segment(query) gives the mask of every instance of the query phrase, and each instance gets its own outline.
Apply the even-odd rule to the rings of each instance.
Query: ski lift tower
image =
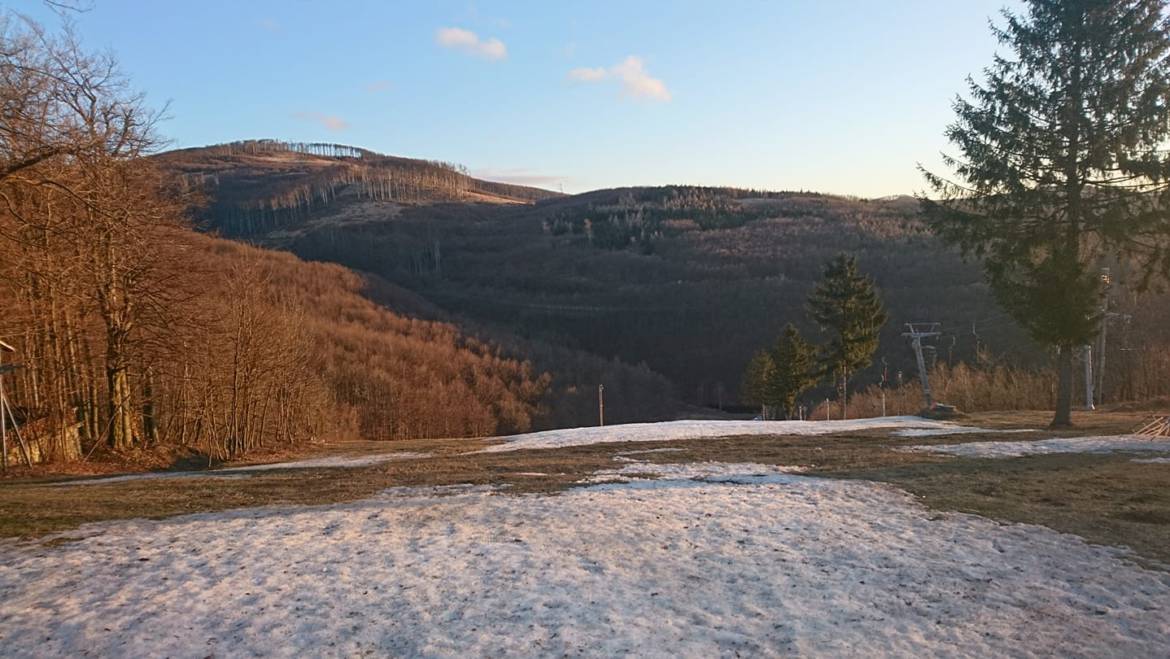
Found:
[[[915,352],[920,379],[922,386],[926,409],[929,410],[933,408],[933,400],[923,350],[922,339],[939,336],[941,332],[939,331],[940,323],[934,322],[932,323],[906,323],[907,332],[903,332],[903,336],[910,338]]]

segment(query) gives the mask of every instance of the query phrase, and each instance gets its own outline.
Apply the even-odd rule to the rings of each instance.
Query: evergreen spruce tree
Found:
[[[1111,257],[1138,268],[1137,286],[1142,289],[1156,276],[1170,275],[1170,162],[1163,148],[1170,135],[1170,78],[1167,57],[1170,39],[1165,0],[1027,0],[1022,15],[1004,11],[1004,26],[991,29],[1008,52],[995,58],[982,85],[968,79],[970,99],[958,98],[954,105],[957,118],[945,133],[962,155],[945,158],[954,180],[923,171],[936,199],[922,201],[929,225],[942,239],[983,260],[987,279],[1001,305],[1039,342],[1058,350],[1058,399],[1052,426],[1069,426],[1073,383],[1072,351],[1093,339],[1099,327],[1100,266]]]
[[[822,330],[829,334],[829,341],[822,346],[818,358],[821,376],[830,379],[841,390],[843,417],[847,408],[849,379],[857,371],[869,366],[878,346],[880,330],[888,318],[873,280],[859,273],[855,257],[841,253],[827,265],[823,277],[809,298],[809,311]]]
[[[768,385],[771,379],[774,367],[771,356],[767,351],[761,350],[754,355],[745,369],[740,391],[740,398],[744,403],[761,406],[761,417],[767,420],[768,390]]]
[[[816,347],[806,341],[793,324],[787,324],[771,353],[772,371],[766,387],[766,397],[768,404],[782,410],[786,418],[792,418],[798,398],[817,382]]]

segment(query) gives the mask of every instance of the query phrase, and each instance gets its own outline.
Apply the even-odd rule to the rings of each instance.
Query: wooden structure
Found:
[[[17,440],[23,458],[27,466],[32,466],[32,459],[28,447],[19,431],[15,416],[7,402],[4,392],[3,381],[3,376],[6,372],[17,369],[18,365],[14,364],[4,364],[2,358],[4,354],[17,352],[14,347],[0,340],[0,468],[7,469],[9,460],[8,429],[11,420],[11,429]]]
[[[1153,419],[1141,426],[1134,434],[1147,437],[1170,437],[1170,416],[1161,416]]]

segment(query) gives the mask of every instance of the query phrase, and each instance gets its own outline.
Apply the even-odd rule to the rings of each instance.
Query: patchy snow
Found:
[[[545,431],[502,437],[503,443],[483,449],[479,452],[501,452],[528,449],[543,449],[616,442],[644,442],[712,438],[749,435],[789,435],[812,436],[873,429],[899,428],[952,429],[954,424],[911,416],[881,417],[849,420],[809,421],[748,421],[688,420],[654,423],[642,423]]]
[[[622,456],[630,456],[637,455],[661,453],[682,452],[687,450],[683,448],[666,447],[668,448],[642,449],[621,452],[615,455]]]
[[[192,471],[190,472],[149,472],[103,477],[99,477],[48,483],[43,486],[48,487],[62,487],[112,484],[117,483],[144,480],[200,478],[219,479],[227,480],[249,478],[250,474],[242,473],[221,474],[214,471]]]
[[[1003,442],[973,442],[943,445],[927,445],[906,447],[902,450],[930,452],[965,457],[988,458],[1005,458],[1032,455],[1064,453],[1104,453],[1118,451],[1139,451],[1170,452],[1170,440],[1152,440],[1145,437],[1133,435],[1107,436],[1059,438],[1031,441]]]
[[[395,461],[419,459],[432,456],[428,453],[401,451],[400,452],[355,456],[334,456],[296,461],[242,466],[215,470],[220,473],[226,472],[279,470],[287,469],[334,468],[353,468],[369,466]]]
[[[251,465],[203,471],[149,472],[60,482],[49,484],[53,486],[101,485],[127,481],[184,478],[248,478],[250,472],[293,469],[342,468],[354,468],[375,465],[393,461],[416,459],[431,457],[429,453],[408,452],[401,452],[356,456],[334,456],[296,461]]]
[[[927,428],[923,429],[915,428],[897,430],[893,433],[895,436],[911,438],[920,437],[943,436],[961,434],[978,434],[983,433],[1006,434],[1026,433],[1037,432],[1033,429],[987,429],[978,427],[958,426],[953,426],[942,428]]]
[[[626,458],[630,463],[616,469],[600,470],[579,482],[609,484],[682,479],[713,482],[749,484],[762,482],[770,477],[783,474],[802,473],[806,468],[799,466],[787,466],[746,463],[699,462],[691,463],[656,463],[641,461],[636,461]]]
[[[1170,457],[1163,457],[1161,458],[1135,459],[1131,461],[1136,463],[1153,464],[1170,464]]]
[[[600,656],[832,655],[899,656],[1163,656],[1170,641],[1170,574],[1138,567],[1121,553],[1037,526],[1002,524],[974,516],[931,512],[892,487],[870,482],[820,479],[781,473],[781,467],[705,464],[672,466],[671,479],[575,489],[556,496],[505,496],[484,488],[396,488],[373,500],[321,507],[278,507],[188,516],[162,521],[133,520],[83,527],[82,540],[53,547],[7,541],[0,544],[0,638],[6,655],[191,656],[515,656],[581,654]]]

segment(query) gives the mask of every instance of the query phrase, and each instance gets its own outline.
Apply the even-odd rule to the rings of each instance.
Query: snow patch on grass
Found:
[[[782,466],[705,464],[652,466],[671,476],[665,480],[575,489],[555,496],[502,496],[482,487],[427,489],[399,488],[373,500],[329,506],[261,509],[187,516],[164,521],[135,520],[86,526],[84,539],[52,548],[11,542],[0,543],[0,621],[6,655],[231,656],[270,655],[517,656],[569,654],[663,656],[765,655],[1076,655],[1159,656],[1170,642],[1170,574],[1143,569],[1123,559],[1124,554],[1037,526],[999,524],[979,517],[929,512],[900,490],[869,482],[810,478],[784,473]]]
[[[352,468],[370,466],[394,461],[420,459],[430,457],[430,453],[412,452],[402,451],[402,452],[357,456],[334,456],[296,461],[254,465],[248,465],[216,470],[218,472],[259,471],[290,469],[330,468]]]
[[[617,442],[644,442],[712,438],[751,435],[783,435],[812,436],[873,429],[898,428],[953,429],[954,424],[910,416],[828,421],[744,421],[688,420],[654,423],[642,423],[545,431],[502,437],[503,443],[483,449],[479,452],[500,452],[530,449],[544,449]]]
[[[683,452],[687,449],[679,448],[667,447],[669,448],[663,448],[647,449],[627,451],[621,452],[615,455],[624,456],[628,456],[659,453]]]
[[[988,429],[976,427],[960,426],[953,426],[942,428],[931,428],[919,429],[915,428],[898,430],[893,433],[895,436],[908,438],[921,437],[943,436],[961,434],[975,434],[984,433],[1007,434],[1026,433],[1037,432],[1033,429]]]
[[[687,480],[724,483],[759,484],[765,482],[788,482],[783,478],[775,478],[804,471],[803,467],[740,463],[700,462],[694,463],[654,463],[642,461],[636,461],[616,469],[600,470],[579,482],[585,484],[605,484],[641,482],[659,482],[665,487],[677,486],[678,482]]]
[[[203,471],[159,472],[152,472],[60,482],[51,484],[56,487],[87,485],[102,485],[129,481],[183,478],[248,478],[251,472],[292,469],[343,468],[354,468],[375,465],[393,461],[427,458],[432,454],[413,452],[391,453],[360,456],[335,456],[277,463],[251,465]]]
[[[1133,459],[1132,462],[1138,463],[1151,464],[1170,464],[1170,457],[1160,457],[1162,458]]]
[[[945,445],[927,445],[906,447],[900,450],[929,452],[963,457],[986,458],[1005,458],[1035,455],[1066,453],[1105,453],[1119,451],[1137,451],[1170,452],[1170,440],[1153,440],[1149,438],[1133,435],[1060,438],[1032,441],[1002,442],[973,442]]]

